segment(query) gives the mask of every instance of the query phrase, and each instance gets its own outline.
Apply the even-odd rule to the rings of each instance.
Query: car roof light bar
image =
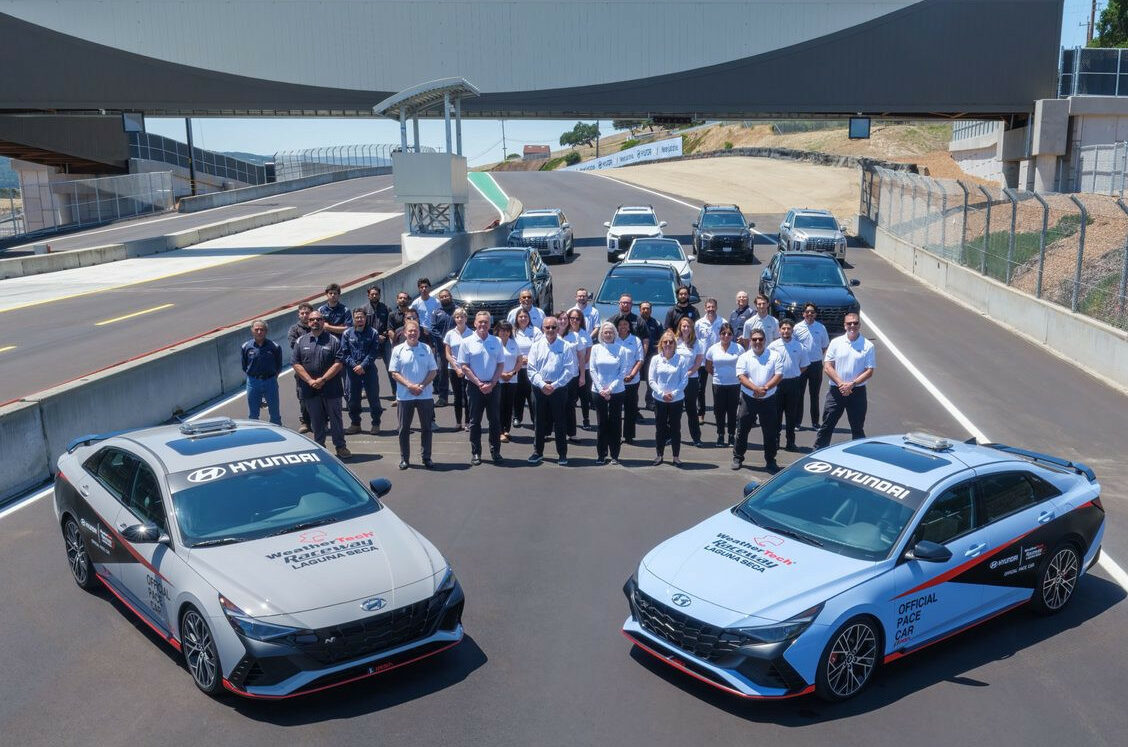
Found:
[[[234,430],[236,429],[236,422],[230,418],[224,417],[180,424],[179,429],[180,433],[187,436],[205,435]]]
[[[903,438],[905,442],[934,451],[944,451],[951,448],[951,442],[945,438],[931,434],[920,432],[907,433]]]

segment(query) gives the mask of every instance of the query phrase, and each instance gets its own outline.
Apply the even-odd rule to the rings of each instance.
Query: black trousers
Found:
[[[431,398],[419,399],[399,400],[397,410],[400,454],[403,461],[409,461],[410,453],[410,433],[414,414],[418,412],[421,438],[422,457],[425,461],[431,458],[433,433],[432,428],[434,409],[434,403]]]
[[[757,418],[760,426],[765,460],[770,462],[775,460],[778,449],[778,407],[775,394],[766,398],[753,398],[742,391],[737,430],[733,453],[734,458],[743,460],[748,447],[748,438],[754,419]]]
[[[467,401],[467,380],[463,377],[449,371],[449,387],[453,396],[453,405],[456,423],[460,426],[463,422],[465,413],[468,419],[469,408]],[[505,431],[509,428],[505,425]]]
[[[640,372],[641,376],[645,377],[649,369],[651,360],[656,353],[657,352],[649,352],[645,357]],[[646,388],[644,403],[648,408],[654,403],[654,399],[649,387]]]
[[[342,416],[342,397],[338,395],[327,395],[321,394],[305,398],[303,401],[310,415],[310,425],[316,442],[320,445],[325,446],[327,428],[333,444],[337,449],[346,447],[343,429]]]
[[[534,453],[543,454],[544,446],[550,425],[553,429],[557,452],[560,458],[567,458],[567,430],[566,409],[568,402],[568,386],[564,385],[547,395],[539,390],[534,390],[534,401],[536,413],[534,445]]]
[[[829,445],[833,432],[844,411],[851,429],[851,439],[865,438],[864,427],[865,418],[868,407],[866,386],[856,387],[849,396],[843,396],[837,386],[830,386],[825,399],[822,424],[818,428],[814,448],[818,449]]]
[[[607,401],[600,394],[593,394],[592,398],[597,420],[597,457],[601,460],[609,455],[618,461],[620,453],[622,430],[622,418],[625,392],[620,392],[611,395]]]
[[[803,414],[804,394],[808,395],[810,399],[810,406],[811,426],[816,429],[819,424],[819,396],[823,375],[823,362],[819,360],[811,363],[804,372],[801,378],[801,388],[799,394],[799,416],[796,422],[797,427],[802,424]]]
[[[298,399],[300,415],[299,414],[300,422],[310,427],[310,417],[306,403],[302,396],[302,392],[300,382],[298,376],[294,374],[297,398]]]
[[[697,410],[700,416],[705,416],[707,412],[706,401],[706,392],[708,385],[709,374],[707,368],[703,365],[698,370],[698,380],[699,384],[697,400]]]
[[[623,431],[623,439],[627,441],[632,441],[636,436],[636,427],[639,417],[638,394],[641,382],[625,385],[624,400]]]
[[[590,423],[590,413],[594,397],[592,392],[590,379],[585,374],[585,383],[579,389],[579,403],[582,411],[583,421],[585,425]]]
[[[655,398],[655,443],[657,456],[663,456],[665,449],[665,441],[669,438],[671,442],[671,449],[673,457],[678,458],[680,454],[681,428],[681,419],[686,399],[669,402],[665,402],[660,398]]]
[[[796,428],[801,418],[802,397],[803,385],[802,376],[782,379],[777,388],[776,398],[777,402],[777,423],[786,424],[786,444],[794,444]],[[777,447],[778,445],[778,434],[781,429],[777,428]]]
[[[482,434],[481,421],[484,412],[488,423],[488,441],[491,455],[500,452],[500,393],[496,385],[488,394],[483,394],[478,387],[471,382],[467,382],[469,437],[472,454],[481,456],[481,438]]]
[[[699,378],[688,378],[684,394],[684,408],[686,413],[690,437],[691,441],[695,443],[701,441],[701,434],[700,415],[703,410],[698,410],[698,400],[700,385]]]
[[[577,425],[576,406],[581,396],[581,389],[587,389],[587,384],[583,387],[580,386],[578,377],[574,377],[568,382],[567,389],[568,391],[565,411],[567,423],[567,437],[572,438],[576,437]]]
[[[515,380],[510,380],[514,383],[499,383],[497,387],[500,392],[500,425],[502,433],[509,433],[511,427],[517,390],[517,385]]]
[[[734,438],[737,422],[737,413],[740,401],[740,384],[726,385],[713,384],[714,411],[716,420],[718,438],[727,435],[730,440]]]
[[[517,377],[517,388],[514,403],[514,416],[518,421],[522,421],[525,407],[528,407],[530,415],[530,420],[535,421],[535,411],[532,396],[532,386],[527,373],[527,369],[523,368],[519,370]]]

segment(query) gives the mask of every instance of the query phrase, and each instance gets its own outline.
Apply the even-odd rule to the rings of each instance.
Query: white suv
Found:
[[[618,262],[620,254],[626,251],[635,239],[643,237],[659,237],[663,235],[661,229],[667,225],[667,221],[659,221],[652,206],[619,206],[611,221],[605,222],[604,226],[608,229],[606,237],[607,260],[611,263]]]

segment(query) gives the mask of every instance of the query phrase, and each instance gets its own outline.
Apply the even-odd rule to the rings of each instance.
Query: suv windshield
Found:
[[[505,281],[528,280],[527,263],[524,256],[512,254],[508,255],[489,254],[477,256],[468,260],[458,279],[462,281]]]
[[[623,294],[630,294],[636,304],[647,301],[655,305],[673,305],[676,301],[674,284],[670,278],[657,275],[646,276],[634,275],[611,275],[606,277],[596,297],[596,303],[615,304]]]
[[[833,217],[827,216],[800,215],[795,217],[795,227],[837,231],[839,230],[839,225]]]
[[[620,212],[615,215],[612,224],[614,226],[656,226],[658,222],[655,215],[649,212],[635,213],[624,213]]]
[[[549,215],[523,215],[518,218],[514,226],[515,230],[521,230],[533,228],[555,228],[560,226],[559,217],[554,214]]]
[[[733,513],[759,526],[807,538],[810,543],[851,558],[874,561],[886,557],[915,512],[903,502],[861,486],[801,470],[787,470],[756,490],[733,509]]]
[[[302,528],[341,521],[377,511],[381,506],[364,487],[341,465],[327,458],[252,470],[198,484],[172,478],[169,482],[181,482],[185,487],[173,493],[174,510],[184,542],[189,547],[205,544],[246,541]]]
[[[785,261],[781,263],[779,280],[780,284],[833,287],[840,287],[848,285],[846,279],[841,269],[833,259],[828,259],[824,261],[817,259],[813,261],[800,259],[793,261]]]
[[[628,260],[661,260],[684,261],[685,258],[678,244],[667,242],[650,242],[636,241],[631,247],[627,257]]]
[[[703,217],[700,223],[700,227],[705,228],[743,228],[745,223],[742,215],[738,213],[729,211],[706,212]]]

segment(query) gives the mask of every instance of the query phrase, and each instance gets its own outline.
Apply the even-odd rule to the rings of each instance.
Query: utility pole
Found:
[[[598,129],[598,120],[596,120],[596,130],[595,157],[598,159],[600,156],[600,149],[599,151],[600,139]]]
[[[1091,5],[1091,10],[1087,28],[1086,45],[1087,47],[1092,42],[1094,33],[1095,21],[1097,6],[1097,0],[1092,0]]]
[[[503,154],[503,161],[507,160],[507,153],[506,140],[504,120],[503,118],[501,121],[502,142]]]

